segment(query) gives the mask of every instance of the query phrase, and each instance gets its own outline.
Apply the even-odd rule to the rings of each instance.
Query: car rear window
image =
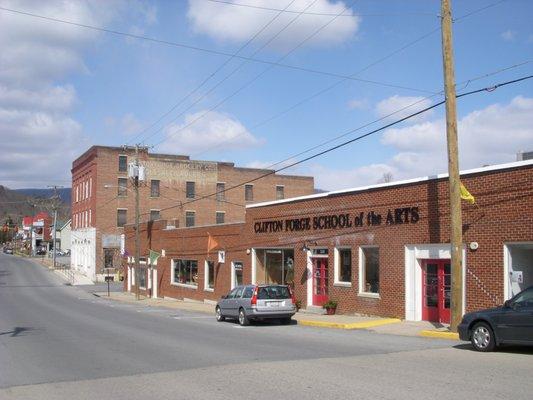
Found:
[[[291,297],[289,290],[287,286],[268,286],[259,288],[257,298],[261,300],[270,299],[286,299]]]

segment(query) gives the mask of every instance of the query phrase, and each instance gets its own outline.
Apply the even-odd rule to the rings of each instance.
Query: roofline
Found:
[[[246,208],[255,208],[281,204],[285,204],[300,201],[323,198],[336,195],[354,193],[381,188],[388,188],[441,179],[448,177],[448,173],[443,173],[441,174],[398,181],[345,189],[310,195],[296,197],[287,199],[264,202],[254,204],[246,205]],[[497,171],[514,168],[533,165],[533,159],[531,160],[518,161],[509,163],[492,165],[468,170],[460,171],[461,176],[469,175],[493,171]]]

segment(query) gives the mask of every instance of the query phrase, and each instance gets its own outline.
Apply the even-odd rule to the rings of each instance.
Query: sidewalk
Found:
[[[358,315],[324,315],[305,312],[299,312],[294,315],[293,319],[297,321],[299,325],[327,328],[350,330],[362,329],[384,334],[388,334],[406,336],[420,336],[437,338],[442,339],[451,339],[458,340],[457,334],[448,331],[447,326],[435,324],[426,321],[416,322],[404,321],[394,318],[387,318],[373,317]],[[136,300],[135,294],[126,292],[111,292],[109,298],[106,292],[93,293],[100,297],[122,302],[131,303],[153,307],[162,307],[209,314],[214,315],[214,304],[188,300],[179,300],[168,298],[164,298],[152,299],[141,296],[140,300]]]

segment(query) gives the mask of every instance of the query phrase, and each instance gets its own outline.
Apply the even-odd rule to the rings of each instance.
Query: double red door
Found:
[[[423,269],[423,287],[422,300],[423,304],[422,311],[422,319],[433,322],[446,323],[450,323],[451,283],[451,267],[450,260],[442,259],[437,260],[425,260],[422,265]]]
[[[328,258],[313,258],[313,305],[321,306],[328,301]]]

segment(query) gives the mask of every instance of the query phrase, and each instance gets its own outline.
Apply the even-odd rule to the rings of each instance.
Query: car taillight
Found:
[[[254,289],[253,294],[251,300],[251,305],[256,305],[257,303],[257,296],[258,292],[258,288],[257,285]]]
[[[292,286],[288,286],[289,292],[291,297],[292,303],[292,304],[296,304],[296,301],[295,296],[291,287]]]

